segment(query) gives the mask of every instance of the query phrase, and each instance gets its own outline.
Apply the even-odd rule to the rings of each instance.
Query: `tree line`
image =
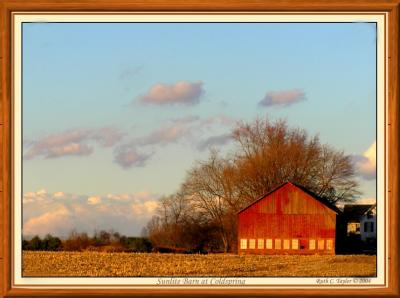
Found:
[[[176,193],[162,198],[156,214],[147,224],[146,233],[153,246],[186,249],[196,251],[235,252],[237,245],[237,212],[274,188],[287,181],[299,184],[332,203],[351,201],[360,194],[351,157],[329,145],[320,143],[318,135],[311,136],[303,129],[289,127],[286,121],[278,120],[274,122],[267,119],[257,119],[251,123],[239,122],[231,134],[234,144],[234,150],[223,156],[217,150],[211,150],[208,159],[196,161],[195,165],[189,170],[180,188]]]
[[[87,250],[92,251],[121,252],[148,252],[152,251],[152,246],[150,241],[144,237],[129,237],[122,235],[117,232],[100,230],[102,231],[96,231],[91,238],[86,232],[79,233],[73,230],[66,239],[62,240],[59,238],[49,234],[42,238],[38,236],[35,236],[29,240],[27,239],[23,239],[22,244],[22,250],[29,250],[52,251],[83,251]]]

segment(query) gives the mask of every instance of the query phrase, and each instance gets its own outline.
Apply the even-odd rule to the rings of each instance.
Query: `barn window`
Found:
[[[243,249],[247,249],[247,239],[241,239],[240,242],[240,248]]]
[[[313,239],[312,238],[309,242],[309,248],[310,250],[314,250],[315,248],[315,240]]]
[[[319,240],[318,241],[318,249],[320,250],[324,250],[324,241],[325,240],[321,239]]]
[[[273,247],[272,243],[272,239],[266,239],[266,248],[268,249],[272,249]]]
[[[330,239],[328,239],[326,244],[327,246],[327,250],[332,250],[333,248],[333,241]]]
[[[292,249],[299,249],[299,240],[297,239],[292,239]]]
[[[281,239],[275,239],[275,249],[281,249]]]
[[[255,239],[249,239],[249,249],[255,249]]]
[[[258,239],[258,249],[264,249],[264,239]]]
[[[289,239],[284,239],[283,246],[284,249],[290,249],[290,243]]]

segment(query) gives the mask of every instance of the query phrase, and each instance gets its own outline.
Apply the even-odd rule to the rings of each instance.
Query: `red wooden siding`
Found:
[[[294,253],[298,254],[317,253],[321,253],[334,254],[336,227],[336,212],[319,201],[315,198],[298,187],[290,183],[287,183],[276,190],[243,210],[238,215],[238,249],[239,253]],[[290,241],[290,245],[293,239],[299,243],[299,249],[282,249],[277,250],[273,249],[267,249],[265,246],[266,239],[272,239],[273,243],[277,239],[281,239],[282,247],[285,239]],[[241,249],[241,239],[256,239],[256,249]],[[264,249],[257,249],[257,239],[264,239]],[[310,240],[315,240],[316,249],[309,250]],[[318,240],[324,240],[324,249],[318,249]],[[332,247],[330,250],[327,246],[328,240]]]

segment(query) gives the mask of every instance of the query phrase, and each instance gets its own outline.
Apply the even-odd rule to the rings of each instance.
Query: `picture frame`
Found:
[[[385,0],[378,2],[366,0],[356,2],[346,1],[319,1],[303,0],[294,2],[282,1],[228,1],[224,0],[208,1],[191,0],[185,1],[152,0],[148,1],[92,1],[88,0],[68,1],[45,0],[39,1],[3,0],[0,7],[1,37],[0,59],[1,65],[0,79],[1,83],[0,94],[0,157],[1,172],[0,179],[0,229],[1,233],[0,252],[0,297],[45,296],[63,296],[67,297],[82,296],[197,296],[272,296],[396,296],[400,296],[399,275],[399,192],[399,145],[398,141],[399,121],[399,54],[398,50],[399,38],[399,0]],[[15,95],[13,72],[14,58],[12,54],[13,36],[13,14],[19,12],[40,13],[51,13],[64,12],[80,14],[85,13],[119,13],[123,12],[156,14],[177,12],[183,14],[208,13],[212,14],[225,13],[260,13],[264,12],[288,14],[292,13],[301,14],[335,13],[350,14],[358,12],[384,14],[387,25],[387,68],[385,74],[387,85],[386,95],[387,113],[385,144],[385,158],[387,165],[384,182],[387,199],[387,219],[386,224],[388,241],[387,272],[386,286],[382,287],[369,286],[364,288],[350,287],[345,288],[303,287],[258,288],[254,287],[239,287],[226,289],[214,288],[182,288],[149,286],[140,288],[119,287],[101,288],[79,286],[72,288],[61,287],[45,288],[24,286],[16,287],[13,283],[13,265],[14,237],[12,220],[14,209],[13,202],[14,174],[15,170],[12,157],[14,153],[13,110],[13,99]]]

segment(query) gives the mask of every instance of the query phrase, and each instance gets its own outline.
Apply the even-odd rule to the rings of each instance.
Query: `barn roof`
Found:
[[[346,219],[350,221],[358,221],[362,215],[363,216],[365,214],[375,206],[375,204],[349,204],[345,205],[343,210],[343,214]]]
[[[290,184],[298,188],[312,197],[333,211],[338,214],[339,214],[343,213],[337,207],[325,199],[317,195],[303,186],[300,185],[292,182],[285,182],[271,190],[271,191],[265,194],[258,199],[253,202],[239,211],[238,214],[247,209],[254,204],[268,196],[274,192],[278,190],[288,184]]]

